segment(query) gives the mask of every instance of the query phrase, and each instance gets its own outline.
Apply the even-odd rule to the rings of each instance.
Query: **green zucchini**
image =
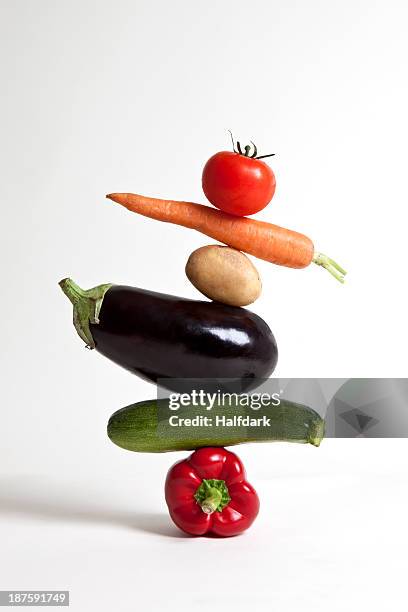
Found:
[[[210,412],[193,406],[181,408],[176,412],[170,411],[168,399],[142,401],[117,410],[109,419],[107,433],[112,442],[124,449],[139,452],[168,452],[193,449],[209,446],[229,446],[249,442],[283,441],[303,443],[309,443],[318,447],[323,438],[325,422],[317,412],[304,405],[282,400],[278,406],[272,406],[255,411],[251,408],[235,405],[214,406]],[[252,426],[252,421],[246,426],[241,425],[246,422],[250,419],[266,419],[261,426]],[[211,420],[212,426],[204,425],[199,418]],[[196,426],[189,425],[184,419],[196,420]],[[217,416],[225,425],[218,425]],[[170,425],[170,418],[179,425]]]

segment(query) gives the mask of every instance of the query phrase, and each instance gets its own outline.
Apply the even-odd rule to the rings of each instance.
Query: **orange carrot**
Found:
[[[156,220],[175,224],[196,230],[220,242],[261,259],[280,265],[295,268],[305,268],[313,262],[325,268],[340,282],[344,282],[345,271],[331,259],[320,253],[315,253],[313,242],[303,234],[268,223],[244,217],[235,216],[206,206],[188,202],[157,199],[129,193],[113,193],[106,196],[110,200],[120,204],[131,211]]]

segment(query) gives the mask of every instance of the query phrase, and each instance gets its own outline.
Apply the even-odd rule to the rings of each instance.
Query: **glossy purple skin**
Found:
[[[207,301],[197,301],[126,286],[112,286],[104,296],[98,324],[91,324],[90,328],[98,352],[137,375],[152,382],[165,378],[227,378],[242,381],[245,391],[255,385],[250,379],[269,378],[276,365],[278,353],[275,339],[268,325],[257,315],[245,309]]]

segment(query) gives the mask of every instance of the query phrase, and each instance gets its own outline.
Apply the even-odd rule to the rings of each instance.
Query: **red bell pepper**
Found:
[[[192,535],[202,535],[211,533],[225,537],[239,534],[248,528],[254,522],[259,510],[259,500],[256,492],[246,480],[245,470],[239,458],[233,453],[219,447],[197,449],[190,457],[175,464],[168,472],[165,487],[165,496],[171,518],[180,529]]]

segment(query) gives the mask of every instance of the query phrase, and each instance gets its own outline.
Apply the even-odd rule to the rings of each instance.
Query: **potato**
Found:
[[[229,247],[220,245],[208,245],[195,250],[190,256],[186,265],[186,274],[191,283],[205,296],[215,301],[234,306],[245,306],[254,302],[260,295],[262,286],[258,271],[246,255],[239,251]]]

